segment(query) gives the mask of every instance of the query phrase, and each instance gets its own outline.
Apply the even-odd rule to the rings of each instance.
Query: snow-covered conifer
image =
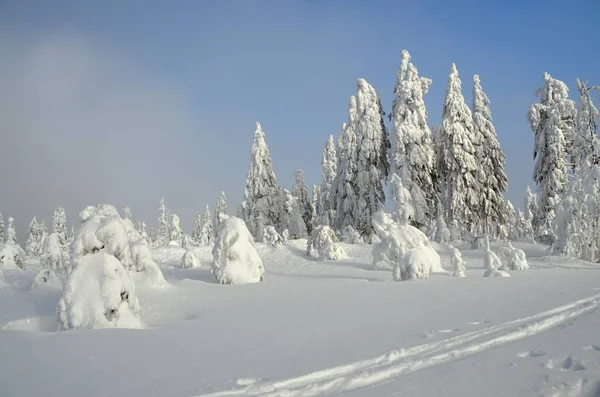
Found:
[[[284,242],[282,237],[281,236],[277,231],[274,226],[269,226],[264,227],[264,236],[263,240],[265,244],[275,247],[283,245]]]
[[[308,193],[308,189],[305,183],[304,178],[304,174],[302,169],[297,169],[295,176],[295,183],[292,189],[292,194],[296,201],[301,217],[304,222],[306,230],[309,236],[312,230],[313,209]]]
[[[251,153],[250,169],[247,176],[244,197],[244,201],[242,202],[243,218],[252,234],[257,241],[262,240],[264,232],[264,226],[276,224],[281,211],[280,193],[276,183],[276,179],[269,150],[265,140],[265,135],[259,122],[257,121]]]
[[[477,144],[475,153],[477,162],[480,169],[479,176],[480,180],[479,213],[477,219],[481,226],[479,230],[484,233],[491,233],[495,225],[505,223],[505,205],[503,194],[508,188],[508,178],[504,170],[505,162],[505,156],[498,141],[489,106],[490,101],[482,88],[479,76],[474,74],[473,97],[473,124],[475,137]]]
[[[313,217],[311,223],[313,227],[319,224],[320,223],[320,219],[317,215],[317,207],[320,195],[320,190],[321,186],[319,185],[314,184],[313,186],[311,199],[311,203],[313,210]]]
[[[170,239],[169,245],[176,245],[181,246],[182,239],[183,235],[183,232],[180,225],[180,219],[176,214],[172,214],[171,216]]]
[[[9,223],[7,229],[7,239],[0,247],[0,270],[4,268],[16,268],[25,269],[25,252],[18,243],[16,239],[16,234],[13,225],[13,217],[8,218]]]
[[[335,219],[335,200],[334,181],[337,173],[338,161],[334,139],[333,135],[330,135],[323,151],[321,164],[322,166],[322,182],[319,191],[318,199],[315,208],[316,224],[330,225],[334,225]]]
[[[513,240],[518,240],[517,231],[517,215],[513,205],[511,201],[508,200],[504,202],[505,209],[503,210],[504,214],[503,217],[505,218],[504,225],[507,231],[507,238]]]
[[[597,120],[599,115],[598,110],[595,106],[590,92],[594,90],[600,92],[600,86],[593,86],[589,87],[584,83],[577,79],[577,84],[580,94],[579,106],[576,118],[573,145],[573,164],[576,169],[580,168],[585,160],[592,164],[597,160],[600,149],[600,143],[598,139]]]
[[[213,236],[217,235],[221,222],[221,214],[227,214],[227,201],[225,193],[222,190],[216,203],[214,216],[213,221]]]
[[[526,259],[526,255],[524,251],[520,249],[513,247],[509,241],[508,245],[511,250],[511,255],[509,259],[509,263],[508,265],[511,270],[525,270],[529,269],[529,265]]]
[[[209,206],[207,204],[204,212],[198,214],[195,222],[195,226],[192,234],[192,238],[195,244],[202,247],[208,246],[213,243],[214,237],[214,229],[212,221],[210,214]]]
[[[39,285],[48,284],[58,286],[62,286],[62,283],[56,274],[56,273],[64,271],[66,267],[63,259],[62,248],[60,242],[60,236],[56,233],[51,233],[47,239],[44,251],[41,256],[41,268],[34,280],[32,287],[33,288]]]
[[[357,203],[355,208],[354,217],[359,231],[365,242],[370,243],[374,232],[372,221],[372,216],[382,208],[385,202],[385,195],[382,184],[387,180],[389,171],[388,150],[390,145],[388,133],[383,119],[384,115],[380,100],[374,88],[364,79],[357,79],[357,112],[358,118],[356,122],[357,158],[356,190],[357,196]]]
[[[187,249],[182,257],[181,262],[182,269],[183,268],[198,268],[202,265],[200,261],[194,253],[189,249]]]
[[[223,216],[223,221],[212,252],[213,256],[213,261],[211,267],[211,272],[215,276],[217,283],[224,284],[234,284],[253,283],[263,281],[264,275],[264,269],[262,261],[254,246],[254,240],[244,221],[236,217],[229,217]]]
[[[536,93],[540,98],[540,102],[532,105],[529,110],[528,117],[531,128],[535,135],[533,155],[536,161],[532,177],[538,186],[539,198],[538,220],[535,225],[537,234],[541,236],[546,235],[553,236],[554,232],[552,222],[555,216],[554,210],[567,186],[567,171],[569,164],[572,160],[573,132],[576,112],[574,102],[570,100],[567,86],[561,81],[552,78],[548,73],[544,73],[544,84]]]
[[[54,212],[52,228],[53,233],[57,233],[62,247],[67,244],[68,237],[67,230],[67,224],[66,213],[63,207],[58,207]]]
[[[123,216],[124,218],[122,219],[130,219],[132,218],[132,214],[131,210],[129,206],[127,206],[122,209]]]
[[[155,246],[163,246],[167,245],[170,240],[170,223],[169,225],[170,216],[169,211],[165,203],[165,198],[160,198],[158,210],[159,211],[158,224],[153,237],[153,242]]]
[[[324,225],[320,225],[315,228],[307,241],[307,255],[318,258],[319,260],[326,261],[336,261],[342,259],[345,255],[345,253],[339,242],[335,233],[331,227]]]
[[[403,49],[401,65],[398,71],[391,116],[391,128],[390,141],[391,145],[390,164],[391,172],[397,174],[402,180],[403,185],[407,188],[411,196],[411,204],[415,213],[413,221],[426,226],[433,217],[436,195],[434,184],[435,176],[434,160],[435,154],[433,147],[430,130],[427,123],[427,111],[423,99],[431,84],[431,79],[419,77],[417,69],[410,61],[410,54]]]
[[[28,236],[25,247],[25,251],[28,256],[32,256],[36,255],[42,236],[42,230],[40,225],[37,221],[36,217],[34,216],[30,223],[28,227]]]
[[[0,213],[0,244],[3,244],[6,240],[6,228],[4,218],[1,212]]]
[[[485,241],[486,242],[484,259],[484,269],[489,270],[496,270],[502,267],[502,263],[499,258],[497,254],[490,249],[489,239],[487,235]]]
[[[458,233],[474,227],[478,211],[479,196],[480,192],[478,179],[481,170],[476,158],[476,140],[471,111],[465,103],[461,90],[461,81],[455,64],[452,64],[447,87],[443,115],[443,127],[437,132],[438,148],[438,176],[440,180],[441,195],[444,206],[445,219],[449,224],[453,239],[459,238]]]
[[[448,246],[452,253],[452,257],[451,261],[454,269],[452,276],[457,277],[465,277],[465,262],[462,257],[462,255],[459,250],[451,245]]]

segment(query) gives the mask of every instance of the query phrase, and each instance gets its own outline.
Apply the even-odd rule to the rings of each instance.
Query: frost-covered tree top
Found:
[[[280,210],[279,194],[272,162],[269,150],[265,140],[265,136],[263,131],[259,122],[257,121],[251,153],[250,169],[247,176],[244,198],[242,205],[244,218],[250,231],[257,240],[261,240],[263,236],[263,231],[259,230],[259,224],[268,225],[274,225],[277,221]]]
[[[474,74],[473,81],[473,121],[475,137],[478,142],[476,149],[476,159],[482,171],[480,174],[481,188],[479,211],[480,216],[479,220],[482,224],[485,232],[489,232],[492,224],[497,223],[504,224],[504,199],[502,195],[508,188],[508,178],[505,172],[505,156],[498,141],[489,106],[490,101],[482,88],[479,76]]]
[[[58,207],[54,212],[52,228],[53,232],[58,234],[60,238],[61,244],[63,246],[67,243],[68,237],[66,212],[63,207]]]
[[[124,219],[130,219],[132,218],[132,214],[131,210],[129,206],[127,206],[122,209]]]
[[[576,168],[580,168],[582,163],[586,160],[593,164],[597,159],[600,149],[600,145],[598,141],[598,136],[597,121],[599,113],[594,104],[591,94],[593,90],[600,92],[600,86],[595,86],[589,87],[584,83],[577,79],[577,83],[580,94],[579,105],[575,126],[575,130],[573,146],[573,153],[574,155],[573,162]]]
[[[8,223],[6,231],[6,241],[11,243],[18,244],[17,236],[14,224],[14,218],[10,217],[8,219]]]
[[[170,238],[170,223],[169,225],[170,216],[169,211],[165,203],[164,197],[160,199],[159,204],[158,210],[159,214],[158,219],[158,225],[156,230],[156,234],[153,238],[156,245],[160,246],[164,246],[169,242]]]
[[[216,235],[221,224],[221,215],[227,213],[227,201],[225,193],[222,190],[216,204],[215,209],[214,220],[213,218],[214,233],[212,234]]]
[[[391,116],[391,132],[390,137],[391,149],[390,160],[391,172],[397,174],[402,180],[403,185],[411,192],[416,221],[425,225],[432,216],[435,203],[434,173],[435,155],[431,137],[431,132],[427,123],[427,112],[423,98],[432,82],[429,78],[419,77],[416,67],[410,62],[411,57],[408,51],[403,50],[401,64],[398,71]]]
[[[452,64],[447,87],[443,115],[443,125],[437,138],[439,142],[438,157],[438,171],[442,180],[442,195],[447,220],[452,224],[470,225],[477,213],[479,186],[478,180],[481,170],[476,158],[476,141],[471,111],[465,102],[461,89],[461,81],[455,64]]]
[[[6,228],[4,218],[1,212],[0,214],[0,244],[3,244],[6,240]]]
[[[313,206],[311,205],[311,201],[308,194],[307,186],[304,180],[304,174],[302,169],[297,169],[295,176],[295,183],[292,190],[292,194],[297,201],[300,213],[306,227],[308,235],[310,235],[312,231],[312,222],[314,214],[313,211]]]
[[[357,157],[357,173],[356,186],[358,200],[354,213],[354,217],[358,223],[358,229],[368,242],[374,234],[372,223],[372,216],[383,207],[385,200],[385,195],[382,184],[387,181],[389,170],[388,155],[389,139],[383,118],[384,114],[380,100],[374,88],[365,79],[357,79],[357,94],[356,98],[358,118],[356,122]]]

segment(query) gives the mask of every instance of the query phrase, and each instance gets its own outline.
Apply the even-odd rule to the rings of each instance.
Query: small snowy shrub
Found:
[[[471,249],[477,250],[478,249],[486,247],[486,241],[484,237],[474,237],[473,241],[471,243]]]
[[[62,282],[52,269],[43,266],[34,279],[31,289],[35,288],[40,285],[46,284],[58,287],[62,287]]]
[[[51,233],[47,240],[45,249],[41,257],[41,268],[34,280],[32,287],[33,288],[39,285],[48,283],[49,285],[62,286],[61,280],[57,277],[56,273],[65,269],[65,264],[63,260],[63,253],[58,233]]]
[[[212,252],[213,256],[213,262],[211,268],[211,272],[215,277],[217,282],[221,284],[232,284],[253,283],[263,281],[264,275],[264,267],[261,259],[253,245],[254,240],[243,220],[233,217],[222,217],[223,221],[216,239],[215,245]]]
[[[523,250],[513,247],[511,243],[509,243],[509,246],[512,250],[511,254],[509,258],[508,267],[512,270],[528,270],[529,266],[527,261],[525,252]]]
[[[496,270],[502,267],[502,263],[498,257],[495,252],[491,251],[489,244],[489,240],[486,236],[485,243],[486,243],[485,248],[486,249],[484,257],[484,269],[489,270]]]
[[[320,225],[313,230],[310,237],[307,242],[307,255],[315,257],[323,261],[327,260],[334,261],[341,259],[345,256],[345,252],[339,243],[334,231],[328,226]]]
[[[130,263],[129,271],[134,272],[139,272],[145,274],[147,283],[154,285],[162,285],[166,283],[161,270],[151,256],[149,243],[144,238],[140,238],[129,245]]]
[[[351,226],[347,226],[343,228],[343,229],[340,236],[340,240],[345,243],[350,244],[358,244],[362,242],[364,242],[363,241],[360,234],[357,229]]]
[[[437,218],[435,224],[433,236],[434,241],[442,244],[446,244],[450,241],[451,235],[450,231],[447,226],[444,217],[440,214]]]
[[[393,277],[395,281],[407,280],[424,279],[429,278],[431,271],[431,262],[428,253],[420,249],[410,249],[404,252],[400,249],[399,261],[397,258],[393,271]]]
[[[465,263],[462,257],[462,255],[458,249],[450,245],[449,248],[451,249],[452,253],[452,259],[451,259],[454,270],[453,275],[451,276],[458,277],[465,277]]]
[[[485,271],[483,277],[510,277],[510,274],[501,270],[492,269]]]
[[[280,246],[284,243],[283,239],[276,230],[274,226],[266,226],[264,229],[264,235],[263,242],[268,245],[273,246]]]
[[[281,234],[282,240],[284,244],[288,241],[289,241],[290,236],[289,235],[289,230],[285,228]]]
[[[21,247],[10,240],[7,240],[0,249],[0,269],[5,268],[16,268],[25,269],[25,253]]]
[[[198,268],[202,265],[201,264],[199,260],[195,254],[190,250],[186,250],[183,256],[182,255],[181,264],[182,268]]]
[[[57,310],[59,330],[107,328],[138,328],[142,326],[138,316],[139,306],[134,285],[127,272],[115,257],[105,252],[98,252],[81,258],[79,264],[69,276],[66,282]]]

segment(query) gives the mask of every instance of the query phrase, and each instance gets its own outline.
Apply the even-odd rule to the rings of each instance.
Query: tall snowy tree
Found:
[[[387,130],[384,121],[384,112],[379,98],[374,88],[363,79],[357,79],[357,113],[358,117],[356,121],[357,159],[357,171],[356,182],[357,204],[355,208],[354,217],[357,223],[358,229],[365,242],[370,243],[372,237],[375,233],[372,223],[372,216],[382,208],[385,202],[385,195],[382,184],[387,181],[389,171],[388,150],[390,145]]]
[[[276,183],[276,179],[269,150],[265,140],[265,135],[262,130],[260,123],[257,121],[251,153],[250,169],[247,176],[244,198],[242,205],[243,218],[256,241],[262,242],[264,237],[264,226],[273,225],[277,223],[281,210],[281,206],[279,190]]]
[[[351,95],[349,109],[349,116],[348,123],[342,124],[342,132],[338,142],[337,158],[338,162],[337,171],[332,190],[335,207],[335,222],[334,227],[338,234],[347,227],[355,227],[357,223],[354,218],[355,208],[357,204],[357,194],[355,190],[357,170],[356,158],[357,148],[356,126],[357,116],[357,106],[355,97]]]
[[[213,224],[214,227],[213,234],[215,237],[218,233],[218,231],[222,222],[221,215],[225,215],[227,212],[227,202],[225,193],[222,190],[216,203]]]
[[[318,197],[315,206],[315,215],[317,224],[329,226],[334,224],[335,220],[335,194],[333,185],[337,171],[337,154],[333,135],[330,135],[323,151],[322,158],[322,182],[320,186]]]
[[[532,177],[538,186],[539,195],[538,234],[554,236],[553,222],[555,215],[555,207],[559,202],[567,186],[567,174],[569,163],[572,159],[573,135],[573,126],[575,119],[575,105],[568,97],[568,88],[563,82],[552,78],[548,73],[544,73],[544,84],[536,93],[540,98],[540,102],[531,106],[528,115],[531,128],[535,135],[533,156],[536,161]]]
[[[170,237],[170,243],[175,243],[180,246],[181,246],[183,239],[183,232],[180,225],[180,219],[177,214],[172,214],[171,218]]]
[[[482,88],[479,76],[474,74],[473,97],[473,123],[475,138],[478,142],[476,149],[476,160],[480,170],[479,177],[481,193],[479,197],[479,208],[478,220],[481,226],[480,231],[490,234],[495,226],[507,222],[505,210],[506,204],[502,195],[508,188],[508,178],[505,172],[505,156],[500,147],[489,107],[490,101]]]
[[[582,163],[587,160],[590,164],[594,164],[598,158],[600,147],[598,140],[598,131],[597,127],[598,111],[593,102],[591,94],[593,90],[600,92],[600,86],[593,86],[589,87],[577,78],[577,83],[580,94],[579,105],[576,119],[573,146],[573,162],[576,169],[581,168]]]
[[[300,213],[305,225],[308,235],[310,235],[312,231],[313,208],[308,194],[308,189],[305,183],[304,178],[304,174],[302,169],[298,169],[295,174],[295,183],[292,189],[292,194],[296,200],[299,208]]]
[[[432,82],[429,78],[419,77],[416,67],[410,62],[411,57],[408,51],[403,50],[401,64],[398,72],[396,85],[394,91],[394,99],[392,104],[390,141],[391,145],[390,158],[390,164],[391,172],[398,175],[402,179],[402,184],[411,194],[411,205],[414,210],[414,221],[422,225],[428,225],[434,217],[434,211],[437,199],[434,183],[435,177],[435,154],[430,131],[427,122],[428,115],[423,98]]]
[[[6,240],[6,228],[4,218],[1,212],[0,213],[0,245],[4,243]]]
[[[6,228],[6,242],[12,243],[13,244],[18,245],[17,235],[16,230],[14,224],[14,218],[10,217],[8,219],[8,224]]]
[[[159,202],[159,206],[158,210],[159,212],[158,223],[155,235],[153,238],[155,246],[163,246],[167,244],[170,240],[170,224],[169,226],[170,215],[169,211],[165,203],[165,199],[161,198]]]
[[[53,233],[56,233],[62,250],[63,256],[63,262],[69,265],[70,261],[70,248],[68,239],[67,222],[66,213],[63,207],[58,207],[54,212],[53,218],[52,229]]]
[[[25,251],[28,256],[32,256],[36,255],[40,243],[41,235],[42,231],[41,226],[37,221],[35,215],[30,222],[28,228],[28,237],[26,242]]]
[[[214,241],[214,230],[213,225],[210,214],[209,206],[207,204],[203,213],[198,212],[195,223],[193,232],[191,237],[195,245],[203,247],[208,246]]]
[[[530,186],[527,186],[525,195],[524,200],[524,210],[525,226],[531,225],[531,230],[527,229],[527,236],[530,231],[531,233],[530,239],[533,241],[535,236],[537,235],[536,230],[538,223],[538,219],[537,217],[539,213],[537,196],[531,190]]]
[[[478,211],[480,187],[478,179],[481,172],[476,157],[476,141],[471,111],[465,103],[461,90],[461,81],[455,64],[452,64],[447,87],[443,115],[443,126],[437,133],[439,155],[437,159],[439,176],[441,180],[440,185],[444,207],[445,218],[450,227],[453,239],[458,237],[458,230],[473,232],[473,227]]]

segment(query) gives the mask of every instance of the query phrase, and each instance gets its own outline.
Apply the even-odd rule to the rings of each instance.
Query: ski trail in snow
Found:
[[[498,325],[431,343],[391,351],[376,357],[318,371],[301,376],[273,382],[263,381],[241,388],[219,391],[200,395],[196,397],[215,397],[239,395],[270,397],[292,397],[299,396],[306,397],[348,391],[384,383],[398,376],[467,357],[529,337],[553,328],[569,320],[598,309],[600,305],[600,293],[553,309]]]

